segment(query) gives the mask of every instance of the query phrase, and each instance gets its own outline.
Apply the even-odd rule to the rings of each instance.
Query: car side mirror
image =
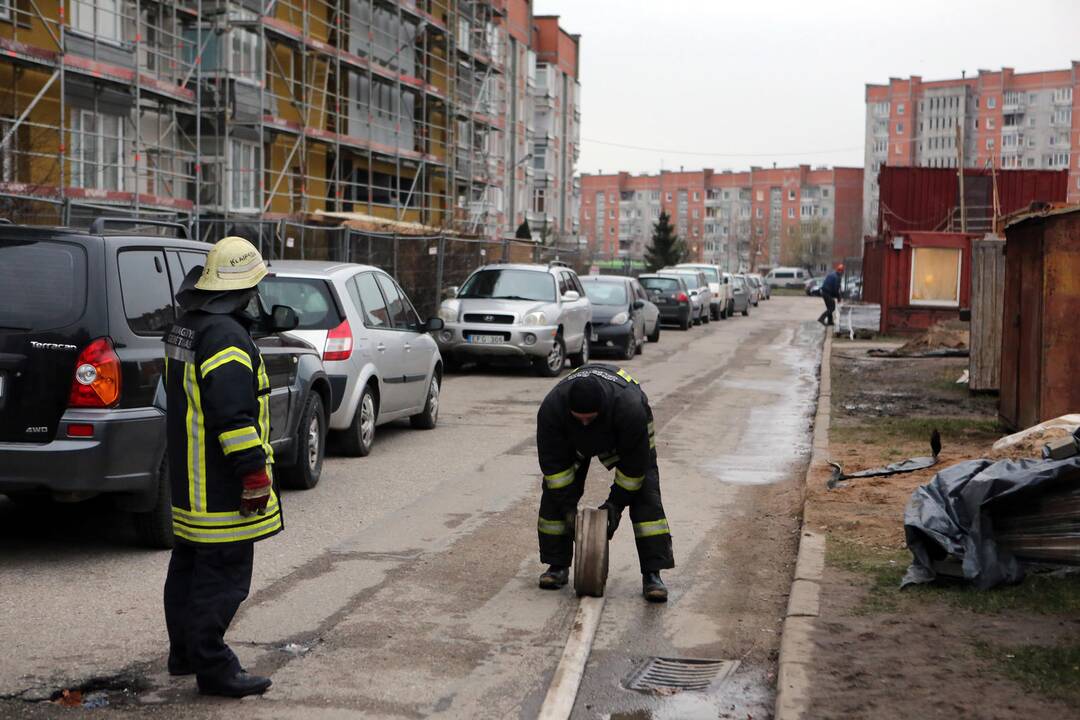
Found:
[[[574,302],[580,299],[580,295],[577,291],[573,290],[568,290],[562,297],[563,302]]]
[[[445,326],[443,319],[436,317],[430,317],[424,324],[423,328],[425,332],[432,332],[442,330]]]
[[[690,293],[691,297],[695,297],[699,294],[698,290],[691,290]]]
[[[640,300],[635,300],[632,306],[634,310],[639,310],[643,308],[644,307],[644,303],[643,301],[639,299]]]
[[[299,319],[295,310],[291,307],[283,305],[274,305],[270,314],[269,331],[273,333],[284,332],[294,330],[299,324]]]

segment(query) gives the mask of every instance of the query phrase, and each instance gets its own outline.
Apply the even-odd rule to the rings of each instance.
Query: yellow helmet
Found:
[[[216,243],[209,253],[201,275],[195,286],[196,290],[219,291],[242,290],[255,287],[268,273],[264,260],[255,246],[243,238],[234,236],[222,238]]]

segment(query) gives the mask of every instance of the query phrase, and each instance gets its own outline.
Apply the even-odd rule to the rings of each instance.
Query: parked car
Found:
[[[439,313],[446,326],[436,336],[446,366],[452,368],[466,360],[528,360],[542,377],[555,377],[563,371],[568,352],[572,367],[578,367],[588,362],[592,337],[592,306],[576,273],[563,265],[498,264],[481,267],[470,275],[455,298],[442,302]]]
[[[779,287],[789,289],[802,289],[805,283],[811,276],[804,268],[790,267],[779,267],[770,270],[765,279],[768,284],[772,287]]]
[[[735,290],[734,273],[724,272],[723,275],[724,280],[729,289],[729,296],[728,301],[727,316],[730,317],[736,313],[734,296]]]
[[[730,277],[725,275],[721,268],[716,265],[697,263],[683,263],[674,267],[699,270],[705,275],[711,294],[710,307],[712,320],[725,320],[729,315],[728,311],[732,292]]]
[[[704,273],[699,270],[691,269],[681,269],[673,267],[659,269],[658,274],[677,274],[683,276],[691,292],[691,298],[696,308],[694,323],[699,325],[710,322],[711,312],[711,291]]]
[[[752,274],[744,274],[750,294],[750,304],[756,308],[763,296],[763,292],[761,288],[761,283],[760,278]]]
[[[746,278],[740,274],[733,274],[733,306],[735,312],[740,312],[744,317],[749,315],[751,293]]]
[[[592,349],[594,354],[602,352],[614,352],[626,361],[641,353],[646,339],[645,302],[637,297],[631,278],[620,276],[588,276],[581,279],[586,294],[592,304],[592,328],[596,340]]]
[[[685,332],[692,324],[694,311],[689,289],[684,278],[676,275],[643,274],[639,276],[638,280],[649,295],[652,301],[658,308],[661,322],[678,325]]]
[[[271,266],[272,274],[259,287],[268,304],[286,305],[296,309],[300,325],[291,333],[319,349],[332,390],[329,425],[342,452],[361,457],[370,454],[377,426],[407,417],[416,429],[432,429],[437,425],[443,369],[442,359],[435,341],[428,333],[443,329],[443,321],[436,317],[422,321],[406,294],[390,275],[376,267],[347,263],[308,261],[274,261]]]
[[[651,343],[659,342],[660,336],[660,315],[659,308],[651,299],[637,278],[630,278],[632,287],[637,298],[643,302],[644,306],[642,310],[645,317],[645,329],[647,340]]]
[[[747,276],[753,279],[759,291],[760,299],[766,300],[771,299],[771,289],[769,285],[765,280],[763,276],[758,273],[752,273]]]
[[[145,220],[128,232],[106,232],[106,223],[99,219],[86,231],[0,224],[0,492],[17,500],[48,499],[73,503],[104,494],[116,508],[132,512],[137,537],[145,546],[168,547],[173,543],[170,485],[167,472],[164,412],[154,402],[164,364],[163,334],[176,318],[174,293],[187,273],[202,265],[211,245],[186,239],[186,228],[176,225],[177,239],[145,233]],[[304,341],[268,330],[255,333],[271,384],[269,403],[276,478],[286,486],[311,488],[319,481],[325,445],[325,409],[331,406],[331,389],[318,353]],[[135,224],[110,218],[109,225]]]
[[[809,296],[820,296],[821,282],[818,278],[810,278],[805,281],[804,286],[805,294]]]

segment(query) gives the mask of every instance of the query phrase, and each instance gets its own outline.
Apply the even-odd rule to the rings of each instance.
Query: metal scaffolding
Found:
[[[211,239],[225,232],[262,236],[287,220],[304,226],[316,211],[349,212],[421,224],[444,231],[495,237],[501,227],[503,98],[500,78],[504,41],[495,0],[181,0],[172,4],[150,0],[37,0],[7,6],[11,23],[0,23],[0,76],[7,80],[0,96],[0,200],[5,215],[14,221],[80,224],[101,213],[192,219],[200,237]]]

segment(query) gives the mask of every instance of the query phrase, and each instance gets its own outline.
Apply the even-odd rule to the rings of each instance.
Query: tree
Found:
[[[819,265],[828,265],[831,259],[832,251],[832,225],[818,217],[799,223],[791,247],[791,259],[795,265],[816,272]]]
[[[683,242],[678,239],[670,222],[670,217],[667,213],[662,211],[657,222],[654,226],[650,245],[645,250],[645,261],[649,272],[653,271],[682,262],[686,256],[686,248]]]
[[[531,231],[527,219],[523,219],[522,223],[518,227],[515,234],[515,238],[531,241],[532,237]]]

